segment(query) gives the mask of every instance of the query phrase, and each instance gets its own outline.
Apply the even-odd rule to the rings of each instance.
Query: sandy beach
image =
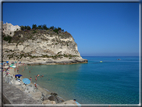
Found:
[[[61,104],[65,105],[68,104],[72,104],[77,106],[77,102],[76,104],[75,101],[71,100],[67,101],[65,101],[56,95],[58,93],[52,93],[43,88],[38,85],[36,86],[38,87],[35,87],[35,83],[31,82],[32,83],[25,85],[27,84],[24,84],[22,80],[24,80],[22,79],[27,77],[22,77],[21,75],[20,80],[16,80],[15,75],[19,73],[16,71],[20,68],[18,67],[22,67],[23,69],[24,70],[27,65],[24,61],[24,64],[23,62],[19,64],[19,61],[15,61],[18,62],[13,64],[17,67],[15,68],[10,67],[6,64],[5,65],[4,67],[3,65],[3,81],[5,81],[10,84],[14,85],[14,86],[22,91],[26,94],[31,97],[35,100],[41,103],[42,104]],[[9,66],[12,62],[16,62],[11,60],[9,62]],[[9,67],[10,68],[6,71],[5,70]]]

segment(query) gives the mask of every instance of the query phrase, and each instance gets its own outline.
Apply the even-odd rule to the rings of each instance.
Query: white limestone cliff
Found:
[[[9,43],[3,40],[3,60],[13,60],[28,61],[32,62],[36,61],[40,59],[40,62],[45,61],[49,61],[47,60],[52,59],[55,61],[59,61],[69,60],[71,61],[76,60],[80,60],[84,61],[80,55],[80,54],[78,51],[77,45],[74,40],[72,36],[66,37],[68,38],[63,38],[57,34],[51,35],[47,33],[46,33],[39,34],[41,36],[37,36],[38,34],[34,34],[32,37],[32,38],[24,40],[25,41],[14,43],[15,42]],[[23,39],[25,35],[23,34],[19,34],[21,35],[19,40],[21,40]],[[14,37],[13,40],[13,42],[15,38],[19,38],[18,37]]]

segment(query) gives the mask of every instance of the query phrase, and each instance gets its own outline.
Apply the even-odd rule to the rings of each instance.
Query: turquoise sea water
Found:
[[[28,78],[32,77],[32,81],[35,82],[35,75],[40,74],[45,76],[41,78],[39,76],[38,79],[36,83],[42,87],[48,89],[49,91],[59,93],[57,94],[65,100],[67,100],[76,99],[79,103],[84,104],[139,104],[139,58],[138,56],[132,57],[128,56],[126,57],[122,56],[114,57],[93,56],[85,57],[84,55],[83,59],[88,59],[88,63],[84,64],[62,65],[45,65],[27,66],[24,72],[21,71],[24,68],[20,68],[20,73],[25,77],[29,77]],[[101,64],[100,61],[104,61]],[[28,73],[30,69],[31,73]],[[117,60],[117,59],[121,59],[122,60]]]

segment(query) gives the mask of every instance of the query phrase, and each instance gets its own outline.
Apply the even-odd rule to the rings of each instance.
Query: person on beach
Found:
[[[39,75],[38,73],[37,77],[41,76]]]
[[[36,82],[37,81],[37,77],[35,77]]]
[[[11,73],[7,72],[6,75],[10,74]]]
[[[37,88],[37,86],[35,82],[34,85],[35,83],[35,88]]]
[[[6,69],[8,70],[6,71],[8,71],[10,67]]]
[[[30,70],[29,73],[31,72]]]
[[[30,77],[30,81],[32,81],[32,77]]]
[[[78,106],[79,107],[81,107],[81,103],[80,105],[76,100],[75,98],[74,101]]]

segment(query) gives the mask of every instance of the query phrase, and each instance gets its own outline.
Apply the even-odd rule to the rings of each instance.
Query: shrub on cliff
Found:
[[[33,34],[37,32],[35,31],[34,29]]]
[[[58,29],[56,27],[53,31],[58,34]]]
[[[3,40],[8,41],[8,43],[11,43],[12,37],[8,35],[9,36],[4,36]]]
[[[24,31],[25,30],[31,30],[31,27],[29,26],[19,26],[22,28],[20,29]]]

